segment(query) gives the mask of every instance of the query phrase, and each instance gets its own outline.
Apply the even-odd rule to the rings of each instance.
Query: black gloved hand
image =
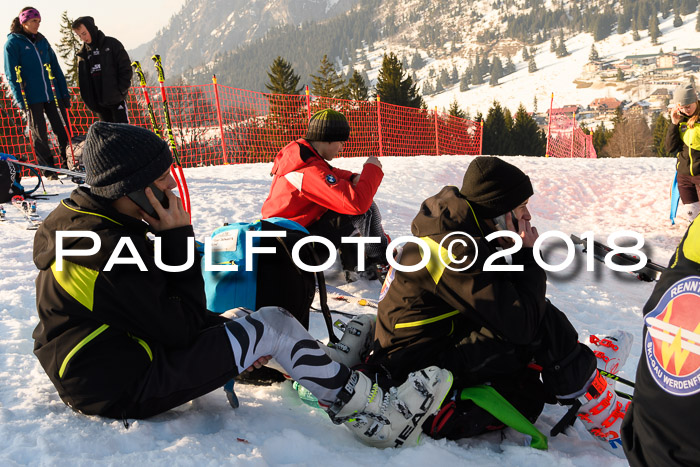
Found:
[[[72,105],[72,101],[70,97],[65,97],[61,99],[61,102],[62,106],[66,109],[70,109]]]

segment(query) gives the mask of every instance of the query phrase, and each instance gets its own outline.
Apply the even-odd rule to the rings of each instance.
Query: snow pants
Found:
[[[48,117],[52,129],[58,140],[60,151],[60,156],[61,162],[65,161],[68,142],[68,135],[54,102],[46,102],[44,103],[37,103],[29,105],[31,136],[35,153],[39,164],[50,167],[55,167],[49,143],[48,131],[45,116]],[[65,109],[61,108],[64,120],[67,121],[67,117]]]

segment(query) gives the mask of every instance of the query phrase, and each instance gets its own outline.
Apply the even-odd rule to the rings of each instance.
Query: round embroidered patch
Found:
[[[327,174],[325,178],[326,178],[327,183],[332,185],[333,184],[337,183],[337,181],[336,177],[332,174]]]
[[[666,291],[655,308],[645,316],[645,324],[648,330],[644,344],[644,349],[650,373],[659,386],[668,393],[679,396],[688,396],[700,392],[700,276],[691,276],[677,282]]]

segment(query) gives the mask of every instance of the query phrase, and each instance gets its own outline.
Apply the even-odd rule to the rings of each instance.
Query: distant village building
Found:
[[[613,112],[623,103],[615,98],[607,97],[605,98],[598,98],[593,101],[589,106],[591,110],[593,110],[604,113]]]
[[[672,92],[668,88],[662,87],[663,88],[658,88],[646,99],[649,103],[652,108],[665,108],[670,101],[672,97]]]

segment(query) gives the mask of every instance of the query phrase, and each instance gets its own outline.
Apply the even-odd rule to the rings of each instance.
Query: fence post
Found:
[[[479,155],[483,155],[483,130],[484,124],[483,119],[479,121],[480,125],[480,129],[479,148]]]
[[[439,107],[435,106],[434,120],[435,132],[436,155],[440,155],[439,148],[439,144],[438,125],[438,118],[437,116],[438,108]]]
[[[308,119],[310,120],[311,116],[310,101],[310,95],[308,85],[305,85],[306,102],[307,108]]]
[[[572,130],[571,145],[570,154],[570,158],[573,158],[574,156],[575,133],[576,122],[575,117],[575,110],[573,113]]]
[[[379,94],[377,96],[377,119],[378,125],[379,147],[379,153],[380,157],[383,156],[383,149],[382,134],[381,115],[380,111],[381,101]]]
[[[551,95],[550,105],[550,109],[548,117],[548,127],[546,144],[546,148],[545,157],[550,157],[549,150],[551,135],[551,125],[553,106],[553,92]]]
[[[225,139],[225,135],[223,129],[218,89],[217,79],[214,73],[212,79],[215,92],[215,96],[217,113],[217,117],[221,135],[221,138],[224,164],[228,164],[227,147]]]

